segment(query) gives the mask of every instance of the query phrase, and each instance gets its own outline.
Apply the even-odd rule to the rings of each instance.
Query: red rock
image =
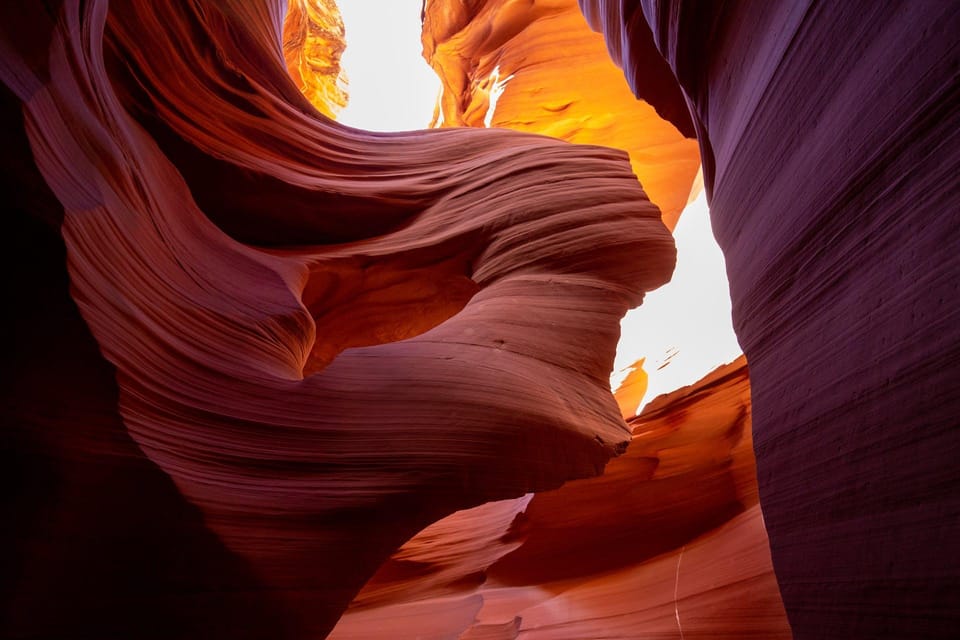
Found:
[[[707,638],[791,638],[773,571],[757,495],[750,423],[750,386],[744,359],[720,368],[695,385],[658,398],[630,422],[634,437],[626,454],[610,462],[604,476],[570,482],[557,490],[539,493],[528,500],[493,503],[455,514],[424,530],[403,546],[366,586],[336,628],[330,638],[413,638],[424,632],[429,637],[503,638],[678,637]],[[444,615],[452,606],[475,608],[475,618]]]
[[[453,511],[598,474],[630,437],[607,386],[622,313],[670,277],[674,256],[673,241],[620,152],[505,131],[458,130],[378,135],[341,127],[316,112],[288,77],[280,42],[282,6],[276,2],[118,3],[69,1],[23,29],[47,37],[25,43],[7,32],[19,22],[5,19],[0,77],[22,103],[22,122],[13,98],[4,120],[30,140],[10,149],[10,160],[37,183],[16,214],[57,218],[66,258],[48,232],[39,272],[27,272],[18,298],[42,324],[22,324],[14,340],[26,346],[16,361],[30,365],[19,394],[70,408],[33,429],[43,403],[17,403],[11,440],[27,481],[14,520],[31,523],[6,548],[27,550],[11,591],[16,612],[4,634],[58,636],[66,629],[100,637],[322,637],[377,566],[417,530]],[[33,288],[58,277],[57,301],[71,340],[43,364],[29,360],[61,326],[37,300]],[[107,563],[89,595],[85,557]],[[118,550],[86,536],[121,536]],[[63,372],[47,383],[39,378],[45,366]],[[448,615],[463,616],[471,609],[457,604]],[[43,477],[63,478],[47,490]]]
[[[519,2],[511,0],[485,0],[468,3],[432,0],[424,4],[423,41],[424,55],[443,82],[436,121],[444,126],[500,127],[542,134],[568,141],[623,149],[629,154],[632,167],[650,200],[660,208],[665,223],[672,231],[687,200],[699,166],[696,141],[686,138],[679,128],[692,138],[692,127],[675,126],[657,114],[652,105],[636,99],[624,83],[621,71],[611,62],[601,36],[590,29],[574,0]],[[660,62],[676,93],[680,93],[666,64]]]

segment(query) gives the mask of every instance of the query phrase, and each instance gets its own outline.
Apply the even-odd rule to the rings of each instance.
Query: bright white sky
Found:
[[[742,353],[732,328],[729,293],[724,260],[711,231],[704,193],[684,210],[674,234],[678,249],[678,263],[671,283],[647,295],[643,306],[628,313],[621,323],[622,335],[611,381],[614,389],[625,376],[625,369],[643,356],[650,383],[643,404],[661,394],[695,382],[715,368],[736,358]],[[429,125],[441,82],[422,58],[420,38],[421,0],[337,0],[345,23],[347,46],[341,61],[348,77],[349,103],[337,119],[342,123],[367,130],[394,131],[424,128]]]
[[[614,390],[627,374],[625,369],[641,358],[647,358],[643,368],[649,375],[648,388],[641,407],[657,396],[693,383],[720,365],[732,361],[742,353],[733,330],[729,289],[723,255],[713,236],[705,194],[702,190],[699,197],[684,209],[674,233],[678,254],[676,268],[671,282],[657,290],[647,294],[641,307],[628,312],[621,323],[621,335],[611,381]]]
[[[422,0],[338,0],[345,27],[347,46],[341,61],[347,75],[350,100],[336,120],[350,126],[377,131],[399,131],[425,128],[429,125],[440,86],[440,80],[422,57],[420,12]]]

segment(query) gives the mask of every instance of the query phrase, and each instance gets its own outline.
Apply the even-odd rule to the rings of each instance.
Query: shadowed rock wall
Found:
[[[960,192],[960,113],[957,109],[960,7],[956,2],[685,2],[580,0],[591,25],[602,30],[629,78],[642,72],[652,43],[664,54],[685,93],[698,132],[714,229],[726,256],[737,335],[750,362],[759,489],[775,567],[788,614],[797,638],[953,638],[960,627],[960,454],[958,371],[960,359]],[[638,84],[638,95],[648,96],[652,88]]]

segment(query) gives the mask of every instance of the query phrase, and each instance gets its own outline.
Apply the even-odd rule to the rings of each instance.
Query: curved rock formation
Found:
[[[672,637],[770,639],[791,637],[772,568],[757,495],[750,421],[750,386],[745,359],[720,368],[695,385],[656,399],[643,414],[629,421],[634,436],[626,454],[611,462],[602,477],[571,482],[558,489],[515,500],[492,503],[453,515],[426,529],[404,545],[365,587],[331,635],[333,640],[424,637],[449,638],[532,639]]]
[[[675,126],[660,116],[649,103],[638,101],[624,84],[621,72],[610,60],[602,37],[591,31],[574,0],[539,0],[535,2],[508,0],[482,0],[469,3],[429,0],[424,4],[423,53],[443,82],[436,121],[444,126],[500,127],[543,134],[568,141],[608,146],[629,152],[632,166],[650,200],[661,209],[664,222],[672,231],[690,193],[699,165],[696,142],[683,136],[694,136],[689,122]]]
[[[363,583],[381,567],[335,634],[368,638],[376,625],[419,624],[417,634],[471,638],[786,636],[749,469],[748,409],[733,387],[738,373],[710,382],[719,397],[687,389],[626,430],[606,385],[621,313],[669,276],[673,243],[621,153],[502,130],[370,134],[338,126],[319,114],[289,77],[280,1],[120,2],[0,3],[0,113],[8,139],[1,157],[9,245],[22,251],[3,286],[12,326],[3,389],[3,467],[13,476],[7,496],[2,629],[4,637],[297,638],[324,636]],[[960,471],[957,466],[960,244],[958,75],[960,12],[955,3],[716,3],[580,0],[639,95],[686,134],[696,128],[716,232],[726,252],[739,337],[751,362],[759,491],[786,613],[798,638],[952,638],[960,623]],[[429,14],[434,41],[449,74],[444,114],[496,122],[524,100],[523,74],[548,73],[523,62],[551,38],[529,15],[567,25],[569,1],[459,3],[463,13]],[[604,476],[531,497],[527,493],[596,474],[632,435],[634,445]],[[581,98],[558,93],[548,101],[560,132]],[[626,496],[629,507],[600,519],[597,496]],[[382,564],[411,534],[453,511],[500,499],[433,524]],[[682,90],[672,83],[652,51],[662,52]],[[663,504],[666,487],[684,507]],[[587,54],[576,34],[568,50]]]
[[[960,217],[960,112],[957,108],[960,8],[956,2],[815,3],[811,2],[722,3],[580,0],[592,25],[603,30],[630,78],[646,68],[648,50],[655,45],[673,68],[693,113],[701,148],[714,228],[727,259],[736,331],[751,365],[759,487],[775,569],[796,638],[953,638],[960,627],[960,485],[957,376],[960,359]]]
[[[17,325],[19,376],[8,435],[24,484],[14,520],[24,524],[7,547],[18,552],[4,635],[58,637],[76,630],[97,637],[323,637],[367,578],[398,545],[426,525],[456,510],[598,474],[630,437],[607,386],[621,314],[670,277],[674,242],[619,152],[506,131],[458,130],[380,135],[340,127],[316,112],[288,77],[281,45],[282,3],[239,0],[170,3],[67,0],[55,8],[3,8],[0,75],[6,85],[4,118],[19,138],[6,153],[30,189],[15,198],[22,235],[45,247],[12,295],[36,321]],[[78,578],[86,550],[106,564],[89,582]],[[40,216],[58,229],[58,239],[24,215]],[[137,500],[170,507],[169,520]],[[37,293],[51,282],[52,303]],[[50,354],[50,363],[31,360],[32,353]],[[50,397],[49,408],[25,402]]]

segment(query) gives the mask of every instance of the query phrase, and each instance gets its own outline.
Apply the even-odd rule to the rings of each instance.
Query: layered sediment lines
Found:
[[[700,142],[714,229],[726,256],[737,334],[751,365],[759,488],[774,564],[788,615],[797,638],[952,638],[960,624],[960,485],[957,376],[960,359],[960,310],[956,303],[960,273],[960,189],[960,113],[957,109],[960,7],[950,2],[823,3],[793,2],[706,4],[580,0],[590,23],[604,32],[629,77],[643,75],[650,46],[656,46],[670,64],[691,107]]]
[[[457,513],[427,528],[404,545],[371,579],[331,634],[331,639],[480,638],[511,640],[586,638],[791,638],[773,571],[757,495],[751,433],[750,386],[744,358],[716,370],[698,383],[657,399],[640,415],[629,420],[633,438],[626,454],[612,461],[602,477],[570,482],[559,489],[517,499],[492,503]]]
[[[82,634],[100,637],[321,637],[389,554],[419,529],[454,511],[598,474],[631,438],[607,386],[622,314],[670,276],[675,255],[672,239],[619,151],[500,130],[452,130],[376,135],[339,126],[316,112],[288,75],[281,40],[284,6],[278,2],[114,3],[72,0],[41,10],[3,9],[0,75],[5,85],[3,118],[17,138],[5,152],[18,236],[40,247],[10,294],[25,316],[17,326],[17,385],[5,390],[10,415],[5,433],[21,483],[12,518],[19,525],[5,549],[16,559],[12,590],[5,591],[4,635],[42,637]]]
[[[622,72],[612,63],[602,37],[590,29],[574,0],[540,0],[531,3],[512,0],[482,0],[465,3],[445,0],[429,0],[425,3],[423,30],[424,55],[443,82],[435,123],[444,126],[501,127],[547,135],[572,142],[603,145],[628,151],[632,167],[650,200],[660,208],[666,225],[673,229],[690,193],[700,163],[690,121],[673,125],[644,100],[637,100],[623,81]],[[681,95],[661,58],[662,70],[677,93]]]

